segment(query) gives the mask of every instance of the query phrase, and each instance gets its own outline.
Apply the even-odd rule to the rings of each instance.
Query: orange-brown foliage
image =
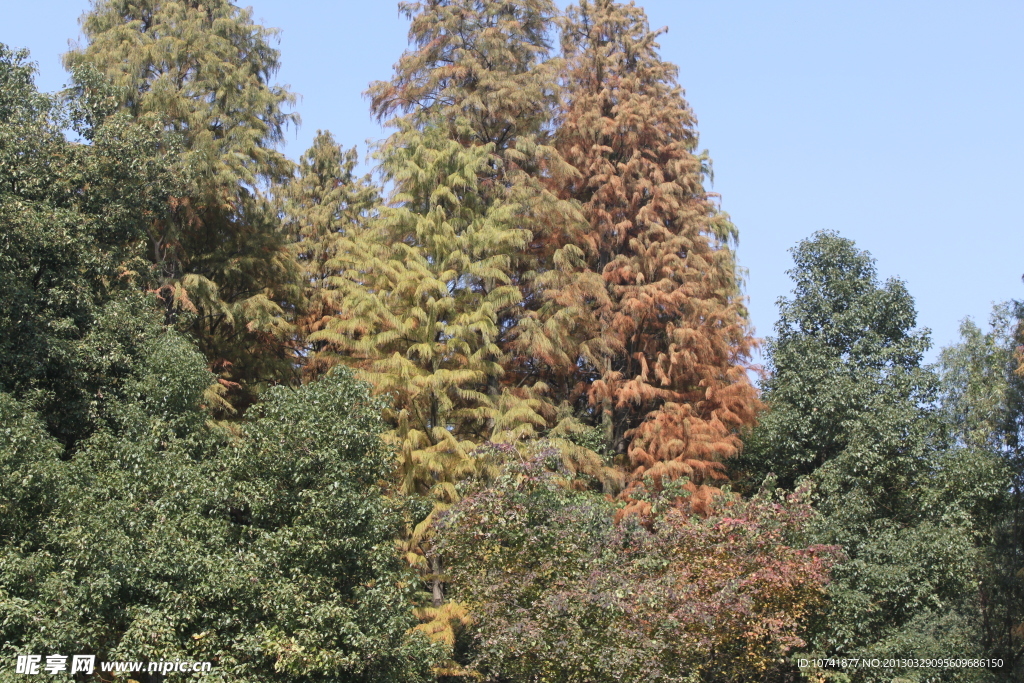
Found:
[[[714,481],[726,479],[723,461],[739,452],[738,429],[753,422],[760,403],[746,373],[753,341],[743,305],[732,247],[736,230],[705,192],[706,158],[696,153],[695,119],[675,80],[675,67],[659,59],[655,38],[641,9],[603,0],[570,11],[563,40],[566,57],[564,102],[555,147],[580,175],[559,187],[563,197],[579,200],[590,229],[577,238],[586,255],[581,272],[554,285],[547,295],[551,301],[572,300],[585,312],[572,320],[576,347],[583,350],[572,371],[582,379],[589,372],[595,377],[586,396],[605,429],[609,445],[634,477],[623,495],[631,502],[626,512],[642,512],[642,504],[630,496],[647,482],[688,477],[695,508],[704,508]]]

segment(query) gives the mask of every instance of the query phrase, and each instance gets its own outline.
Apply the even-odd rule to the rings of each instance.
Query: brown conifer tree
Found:
[[[723,461],[739,451],[738,429],[753,422],[759,401],[746,373],[753,341],[742,300],[733,249],[737,231],[705,191],[704,180],[710,173],[706,155],[696,153],[695,119],[676,81],[676,68],[658,56],[656,38],[641,8],[605,0],[584,1],[567,13],[564,30],[564,103],[557,127],[556,146],[563,158],[579,172],[561,187],[562,196],[580,201],[590,229],[580,234],[585,263],[576,275],[553,277],[546,299],[573,307],[571,336],[578,356],[566,382],[589,387],[590,420],[604,427],[606,444],[634,479],[624,494],[631,502],[627,510],[644,511],[637,489],[686,476],[695,508],[705,506],[713,480],[725,478]]]

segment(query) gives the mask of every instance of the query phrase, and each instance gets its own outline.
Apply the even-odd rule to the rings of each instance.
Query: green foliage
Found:
[[[211,660],[210,681],[674,681],[696,683],[815,680],[971,683],[1021,679],[1024,662],[1024,379],[1020,374],[1024,303],[999,307],[989,333],[968,322],[935,369],[921,366],[929,342],[902,281],[879,283],[871,257],[834,233],[820,232],[794,249],[794,295],[782,300],[763,390],[771,409],[747,437],[741,462],[748,499],[710,487],[761,407],[745,373],[751,342],[733,252],[735,228],[704,192],[708,157],[698,151],[695,119],[641,9],[607,0],[584,1],[561,16],[551,0],[433,0],[399,5],[411,22],[410,44],[390,81],[371,84],[372,111],[396,130],[376,151],[388,200],[368,177],[355,177],[356,154],[321,132],[296,167],[278,149],[295,97],[272,82],[279,65],[274,32],[228,0],[96,0],[81,21],[87,42],[64,57],[75,85],[59,97],[37,93],[27,53],[0,46],[0,657],[29,652],[93,653],[101,660]],[[796,671],[795,658],[817,655],[871,658],[998,657],[1006,669]],[[210,419],[246,409],[230,427]],[[563,56],[550,52],[559,29]]]
[[[489,681],[761,681],[793,671],[781,656],[804,643],[800,636],[807,612],[820,602],[832,553],[827,547],[802,547],[801,533],[812,512],[805,503],[767,493],[749,503],[732,498],[719,515],[702,520],[673,509],[648,529],[630,521],[617,527],[611,522],[612,505],[597,493],[572,490],[570,473],[558,467],[560,455],[549,447],[526,464],[508,469],[491,487],[476,492],[451,509],[439,522],[437,551],[450,560],[450,594],[470,608],[473,620],[456,641],[456,656]]]
[[[1024,425],[1024,379],[1017,372],[1018,333],[1022,312],[1020,303],[997,305],[993,311],[988,332],[983,331],[969,319],[961,324],[961,342],[941,350],[939,363],[941,408],[958,450],[971,462],[989,464],[996,476],[987,477],[996,487],[994,494],[985,498],[996,504],[977,507],[972,516],[990,538],[981,574],[983,627],[980,640],[992,657],[1003,658],[1007,663],[1006,671],[1012,677],[1024,676],[1024,565],[1019,550],[1024,542],[1024,461],[1021,448],[1021,436]],[[979,476],[977,472],[972,472],[959,485],[977,489]]]
[[[80,127],[91,139],[90,145],[69,143],[61,129],[71,122],[67,116],[85,118],[103,103],[85,97],[69,101],[66,111],[35,90],[25,53],[12,52],[0,44],[0,213],[4,239],[0,243],[0,356],[0,389],[35,405],[51,433],[69,448],[91,432],[104,391],[116,378],[116,369],[104,367],[106,360],[95,330],[108,302],[133,286],[138,270],[145,270],[137,249],[145,233],[146,221],[175,184],[169,169],[156,158],[157,139],[122,116],[106,117],[91,127]],[[151,305],[122,302],[126,335]]]
[[[949,448],[934,403],[938,377],[920,364],[928,343],[926,332],[913,331],[915,314],[911,297],[897,279],[879,284],[871,257],[834,233],[820,232],[794,248],[794,297],[781,300],[775,338],[767,342],[770,374],[763,387],[769,410],[747,442],[746,463],[755,478],[774,470],[787,487],[806,475],[815,483],[815,504],[822,516],[814,528],[818,542],[841,545],[849,559],[835,570],[830,610],[812,638],[812,648],[821,654],[868,657],[939,657],[954,651],[960,656],[985,656],[974,634],[982,525],[976,513],[1000,497],[1000,470],[992,458]],[[895,672],[859,670],[855,680],[881,680]],[[957,680],[985,680],[985,672],[964,671]]]
[[[796,267],[789,272],[795,283],[793,298],[780,300],[780,318],[776,325],[776,336],[765,343],[769,374],[762,386],[765,398],[771,402],[771,410],[761,418],[761,427],[746,444],[762,474],[773,471],[784,486],[791,487],[799,477],[810,474],[851,447],[857,436],[848,426],[859,418],[869,424],[876,409],[885,412],[888,431],[878,438],[905,436],[909,447],[923,450],[936,422],[926,412],[925,404],[933,398],[935,378],[920,366],[922,355],[929,345],[926,333],[912,330],[915,318],[913,303],[902,282],[893,279],[880,286],[870,256],[855,250],[852,243],[831,233],[819,233],[793,250]]]
[[[202,404],[217,400],[204,356],[154,318],[155,301],[137,290],[150,276],[143,254],[181,179],[164,135],[149,132],[110,102],[115,88],[84,66],[76,75],[83,86],[63,110],[35,91],[24,53],[0,52],[0,216],[5,234],[0,247],[0,340],[5,361],[0,370],[2,484],[0,488],[0,595],[4,660],[24,651],[93,653],[107,660],[185,659],[214,661],[219,680],[416,680],[429,674],[430,648],[425,639],[406,635],[415,622],[409,608],[409,585],[392,546],[401,519],[377,482],[390,476],[393,456],[379,441],[381,406],[344,372],[299,390],[274,392],[232,440],[212,427]],[[61,130],[75,125],[90,144],[68,143]]]
[[[164,195],[162,207],[147,217],[145,255],[152,265],[144,285],[159,292],[168,321],[193,334],[230,391],[235,407],[245,407],[265,384],[293,378],[292,328],[285,313],[298,299],[299,271],[266,190],[290,177],[294,165],[276,148],[286,127],[299,119],[284,110],[295,101],[290,91],[270,83],[279,66],[277,51],[270,46],[276,32],[254,23],[250,12],[223,0],[202,3],[155,0],[100,0],[81,19],[86,45],[68,53],[64,60],[75,76],[75,91],[84,97],[106,92],[108,107],[162,138],[161,157],[184,181],[177,191]]]
[[[61,450],[60,444],[47,434],[45,426],[35,413],[6,393],[0,393],[0,436],[3,440],[0,465],[3,476],[0,482],[0,537],[6,545],[32,547],[37,544],[40,530],[33,523],[51,510],[53,482],[50,470],[58,463]]]
[[[989,332],[984,332],[970,319],[964,320],[960,328],[960,342],[942,350],[939,361],[941,400],[945,421],[952,429],[957,443],[965,447],[1002,452],[1011,460],[1020,460],[1021,407],[1024,402],[1024,390],[1021,379],[1016,372],[1015,354],[1017,342],[1017,329],[1021,315],[1020,304],[1000,304],[993,309]]]
[[[431,650],[425,639],[409,636],[408,584],[392,546],[400,517],[378,483],[389,473],[391,456],[378,439],[381,405],[344,371],[297,390],[272,391],[241,435],[232,440],[210,426],[198,403],[211,378],[202,355],[174,333],[158,333],[145,339],[142,356],[107,407],[103,426],[84,442],[69,462],[57,459],[58,445],[41,432],[31,410],[3,395],[0,404],[5,427],[0,434],[0,450],[4,471],[1,506],[5,511],[0,542],[0,601],[5,661],[18,652],[96,653],[101,660],[179,659],[214,662],[213,680],[420,680],[428,676]]]

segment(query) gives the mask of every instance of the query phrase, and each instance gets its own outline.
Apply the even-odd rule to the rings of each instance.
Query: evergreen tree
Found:
[[[312,146],[300,159],[298,173],[281,192],[283,211],[295,256],[302,269],[303,295],[296,323],[298,338],[307,342],[303,352],[305,364],[304,371],[308,378],[318,377],[338,361],[329,344],[322,342],[309,342],[309,336],[324,329],[343,308],[342,295],[345,290],[343,279],[348,256],[356,247],[355,242],[366,228],[367,221],[380,203],[379,192],[367,176],[358,179],[354,173],[357,157],[355,148],[343,151],[329,132],[319,131]]]
[[[814,652],[869,658],[943,657],[944,651],[985,658],[976,618],[981,545],[985,543],[978,510],[994,504],[999,494],[999,471],[992,460],[949,448],[938,412],[934,408],[938,378],[920,362],[928,346],[927,332],[915,330],[914,304],[902,281],[878,282],[872,257],[836,234],[822,231],[793,249],[796,266],[790,273],[796,284],[793,298],[781,300],[776,336],[767,343],[770,373],[763,387],[769,409],[747,442],[746,462],[754,473],[775,472],[787,488],[803,477],[810,477],[820,518],[814,533],[818,541],[841,546],[848,559],[834,570],[829,606],[810,641]],[[856,670],[853,681],[887,681],[911,669]],[[956,671],[957,681],[986,680],[984,670]]]
[[[159,139],[122,116],[107,116],[108,99],[100,88],[83,98],[73,98],[63,106],[35,90],[32,67],[26,53],[12,51],[0,43],[0,234],[0,390],[32,405],[50,432],[69,452],[94,429],[103,401],[124,371],[121,354],[89,341],[99,313],[117,291],[137,286],[137,272],[146,268],[140,255],[149,216],[161,210],[163,198],[177,186],[169,167],[160,160]],[[62,129],[73,125],[89,144],[68,142]]]
[[[297,122],[297,116],[284,111],[295,99],[286,89],[269,84],[278,67],[278,52],[269,45],[276,33],[253,22],[250,12],[223,0],[98,0],[80,21],[87,44],[66,54],[65,62],[77,75],[92,70],[113,85],[119,107],[145,128],[164,132],[175,167],[189,182],[183,193],[169,197],[164,211],[150,220],[148,253],[153,264],[151,286],[165,303],[168,319],[191,331],[240,408],[248,404],[260,384],[288,377],[295,362],[288,345],[293,334],[284,310],[295,293],[297,269],[264,190],[290,176],[293,166],[276,147],[287,124]],[[88,91],[90,85],[79,80],[79,90]]]
[[[955,447],[976,464],[992,463],[1001,476],[989,477],[997,491],[984,498],[998,502],[995,506],[979,505],[973,516],[985,531],[989,545],[980,576],[978,607],[982,614],[981,639],[990,656],[1007,662],[1003,673],[1011,680],[1019,680],[1024,673],[1024,655],[1020,635],[1024,630],[1024,564],[1020,552],[1024,539],[1024,455],[1021,450],[1024,431],[1024,378],[1017,374],[1018,331],[1023,312],[1019,301],[994,307],[989,331],[985,332],[968,318],[961,326],[959,343],[943,349],[939,358],[941,408],[945,423],[950,427]],[[963,484],[976,486],[978,482],[967,479]],[[978,475],[977,465],[970,475]]]
[[[696,154],[695,119],[676,81],[676,68],[658,56],[656,37],[640,7],[599,0],[570,8],[563,27],[564,99],[557,123],[556,146],[563,158],[577,170],[559,190],[580,203],[590,229],[579,232],[578,267],[550,272],[545,279],[550,329],[559,330],[552,342],[568,353],[556,380],[591,423],[604,429],[606,446],[634,476],[633,491],[648,481],[688,477],[699,508],[713,489],[704,483],[724,478],[722,461],[739,451],[738,429],[752,423],[759,403],[746,374],[752,344],[732,247],[737,231],[716,207],[702,184],[710,169],[706,154]],[[644,511],[645,505],[637,499],[629,508]]]
[[[379,484],[391,471],[391,453],[379,440],[381,404],[345,371],[293,390],[279,387],[251,411],[247,423],[232,437],[208,426],[208,414],[199,408],[200,395],[212,379],[203,356],[181,335],[163,330],[155,313],[144,316],[126,306],[108,305],[98,320],[96,334],[112,340],[134,339],[137,353],[126,354],[128,370],[115,395],[107,398],[101,426],[78,446],[70,461],[59,460],[60,446],[45,435],[32,408],[0,392],[0,472],[0,655],[8,660],[26,652],[95,654],[97,661],[210,661],[213,680],[386,682],[431,680],[432,646],[418,634],[410,634],[409,578],[392,546],[401,519]],[[137,680],[155,683],[162,677],[142,671]],[[126,331],[125,315],[132,313],[136,324]]]

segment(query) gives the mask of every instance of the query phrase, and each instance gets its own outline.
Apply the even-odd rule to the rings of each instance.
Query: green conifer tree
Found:
[[[422,130],[426,126],[439,126],[447,136],[464,147],[485,150],[490,158],[476,170],[481,212],[499,202],[516,215],[507,227],[522,233],[504,271],[519,293],[517,302],[498,311],[496,345],[503,374],[491,377],[487,390],[499,406],[492,430],[506,438],[540,433],[559,419],[556,402],[537,370],[547,356],[544,340],[535,335],[524,335],[522,321],[534,316],[544,299],[536,276],[554,267],[557,249],[567,241],[556,236],[583,225],[576,209],[551,192],[544,179],[570,172],[550,143],[549,127],[556,95],[558,61],[549,59],[549,39],[557,9],[551,0],[518,0],[510,3],[493,0],[438,0],[400,4],[403,12],[411,19],[410,40],[415,48],[402,55],[392,81],[373,83],[369,91],[377,118]],[[403,144],[401,135],[386,144]]]
[[[289,235],[295,256],[302,269],[303,294],[296,319],[297,337],[303,341],[304,373],[307,378],[315,378],[337,363],[338,359],[329,343],[309,341],[309,335],[324,329],[343,309],[342,293],[346,291],[344,276],[347,256],[356,248],[356,243],[380,202],[379,190],[366,175],[360,178],[355,175],[357,156],[356,149],[342,150],[329,132],[319,131],[312,145],[300,159],[298,173],[281,192],[282,210],[286,218],[285,228]]]
[[[265,190],[290,176],[293,166],[276,147],[286,126],[298,117],[285,111],[295,98],[287,89],[270,84],[278,68],[279,52],[270,46],[276,32],[254,23],[250,12],[223,0],[98,0],[80,21],[87,43],[65,55],[65,64],[77,74],[91,68],[113,85],[120,107],[146,128],[162,131],[180,152],[171,152],[180,175],[191,180],[185,194],[168,198],[167,210],[150,222],[149,251],[154,268],[151,286],[166,303],[168,320],[193,331],[212,366],[234,391],[235,405],[246,406],[259,384],[287,378],[295,362],[289,348],[292,333],[284,308],[295,293],[298,271]]]

